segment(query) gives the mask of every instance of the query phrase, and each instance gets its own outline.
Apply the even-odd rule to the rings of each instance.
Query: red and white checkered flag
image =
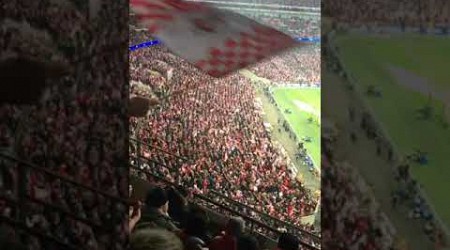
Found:
[[[141,24],[148,28],[150,32],[160,39],[173,53],[185,59],[207,73],[212,76],[219,77],[248,66],[299,44],[297,41],[285,34],[274,29],[260,24],[248,18],[233,12],[217,9],[206,4],[174,0],[130,0],[131,6]]]

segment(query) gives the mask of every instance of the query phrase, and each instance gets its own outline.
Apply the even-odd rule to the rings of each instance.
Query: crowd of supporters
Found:
[[[423,26],[444,25],[448,27],[449,23],[448,13],[449,7],[449,2],[444,0],[428,1],[413,0],[391,1],[387,0],[369,1],[363,1],[345,0],[343,1],[328,1],[324,6],[324,13],[328,16],[334,17],[338,21],[345,22],[353,25],[371,23],[394,25],[416,26],[423,25]]]
[[[96,19],[89,20],[87,12],[74,8],[71,1],[64,3],[44,0],[40,1],[10,1],[2,3],[0,16],[4,17],[0,39],[1,53],[18,54],[25,57],[31,56],[40,60],[63,60],[67,62],[77,62],[71,65],[73,74],[46,82],[50,87],[47,94],[40,103],[32,106],[1,105],[0,110],[1,121],[0,128],[1,152],[61,175],[108,192],[111,196],[124,197],[128,196],[127,169],[118,167],[118,159],[124,156],[123,141],[119,139],[127,129],[123,121],[125,111],[121,101],[128,95],[125,84],[127,73],[122,65],[117,65],[117,61],[126,61],[124,46],[127,38],[127,15],[126,2],[120,1],[103,6]],[[103,195],[86,190],[39,171],[26,168],[22,173],[18,163],[1,158],[0,211],[2,217],[17,218],[19,214],[12,202],[25,195],[22,208],[23,222],[26,227],[45,235],[51,235],[61,242],[76,248],[91,249],[122,249],[127,236],[124,223],[127,206],[122,205],[112,208],[117,202]],[[6,227],[7,235],[34,249],[54,249],[38,238],[30,235],[25,237],[11,227]],[[94,225],[107,225],[113,233],[98,230]],[[19,179],[25,186],[24,193],[19,194]],[[110,128],[117,127],[116,131],[104,130],[105,126]]]
[[[294,49],[285,53],[273,57],[261,63],[255,65],[250,68],[250,70],[260,77],[265,78],[277,83],[282,83],[289,84],[296,83],[312,85],[316,85],[320,84],[320,46],[315,44],[311,45],[304,45],[304,47]]]
[[[271,27],[275,27],[280,30],[286,33],[295,37],[320,37],[320,18],[316,17],[315,18],[302,16],[300,15],[286,16],[282,14],[268,13],[261,13],[255,12],[255,15],[248,16],[261,23],[267,25]]]
[[[210,78],[187,63],[175,57],[161,47],[153,47],[132,52],[130,56],[131,70],[131,79],[151,86],[164,102],[161,106],[153,110],[137,132],[139,139],[147,143],[151,147],[141,147],[141,154],[147,158],[154,159],[166,167],[152,168],[170,181],[190,187],[196,193],[207,193],[209,189],[218,190],[234,200],[249,205],[257,210],[300,226],[300,217],[312,214],[318,201],[293,177],[286,158],[274,147],[268,134],[263,125],[263,121],[254,104],[254,91],[248,80],[238,75],[234,75],[221,79]],[[162,67],[173,68],[173,77],[169,81],[148,70]],[[155,148],[187,157],[189,161],[183,162],[172,156],[165,155]]]

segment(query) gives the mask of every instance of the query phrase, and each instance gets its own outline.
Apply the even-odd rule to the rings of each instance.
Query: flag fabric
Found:
[[[272,28],[265,26],[239,14],[225,10],[220,10],[203,3],[188,2],[179,0],[131,0],[131,9],[135,12],[140,24],[146,27],[154,36],[158,38],[175,54],[185,59],[198,68],[215,77],[220,77],[255,63],[299,44],[299,43],[287,35]]]

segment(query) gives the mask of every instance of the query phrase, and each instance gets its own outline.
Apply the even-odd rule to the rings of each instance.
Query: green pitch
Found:
[[[320,89],[296,88],[274,88],[273,90],[275,99],[281,110],[284,116],[296,134],[297,138],[310,137],[312,140],[308,143],[304,143],[307,150],[313,160],[315,166],[320,166],[320,100]],[[287,108],[293,112],[289,114],[284,112]],[[312,117],[312,122],[308,121]]]
[[[450,109],[450,70],[447,65],[450,57],[450,40],[446,38],[418,36],[399,36],[390,38],[354,36],[347,36],[337,37],[337,42],[341,59],[348,70],[357,81],[359,91],[365,91],[370,84],[374,86],[383,93],[381,98],[369,98],[364,94],[366,100],[383,128],[396,145],[398,151],[403,154],[408,154],[417,148],[428,153],[429,163],[425,166],[413,166],[412,171],[413,175],[423,187],[437,212],[447,225],[450,225],[450,201],[448,197],[450,169],[450,128],[444,128],[449,120]],[[428,104],[432,109],[432,115],[426,120],[417,120],[417,110]],[[394,72],[389,70],[389,66],[409,72],[409,76],[402,79],[408,79],[400,84],[402,78]],[[426,80],[426,83],[414,80],[413,75]]]

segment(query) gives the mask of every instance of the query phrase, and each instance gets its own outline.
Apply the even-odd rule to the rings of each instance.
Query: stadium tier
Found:
[[[335,18],[336,21],[344,22],[350,25],[354,25],[375,24],[373,23],[388,25],[419,26],[427,27],[432,26],[449,26],[449,2],[445,0],[430,1],[426,2],[418,0],[408,1],[409,0],[395,1],[384,0],[370,1],[358,1],[357,5],[354,0],[345,0],[343,1],[328,1],[324,6],[323,12],[325,16]]]
[[[304,218],[314,216],[319,204],[319,197],[314,189],[306,188],[296,174],[298,169],[292,170],[292,164],[273,142],[265,123],[255,102],[257,98],[252,79],[239,74],[233,74],[221,79],[216,79],[206,76],[184,60],[174,55],[162,45],[132,50],[130,54],[130,79],[133,83],[131,90],[132,95],[154,96],[162,100],[161,105],[151,109],[146,118],[131,118],[131,148],[133,176],[151,183],[162,183],[167,187],[183,187],[184,192],[188,192],[189,201],[210,211],[224,215],[241,217],[249,227],[248,231],[267,246],[274,245],[284,230],[299,240],[302,249],[320,249],[320,230],[313,222],[303,223]],[[320,45],[309,45],[277,56],[248,68],[249,72],[269,81],[271,86],[288,86],[317,88],[320,84]],[[265,14],[254,13],[257,18],[293,34],[303,31],[311,36],[319,30],[317,22],[312,22],[308,19],[292,17],[286,20]],[[132,23],[130,31],[130,45],[142,43],[153,39],[145,30]],[[285,121],[285,128],[291,138],[298,138]],[[308,153],[299,153],[297,159],[309,159]],[[291,31],[285,24],[290,25]],[[267,93],[269,99],[271,94]]]

